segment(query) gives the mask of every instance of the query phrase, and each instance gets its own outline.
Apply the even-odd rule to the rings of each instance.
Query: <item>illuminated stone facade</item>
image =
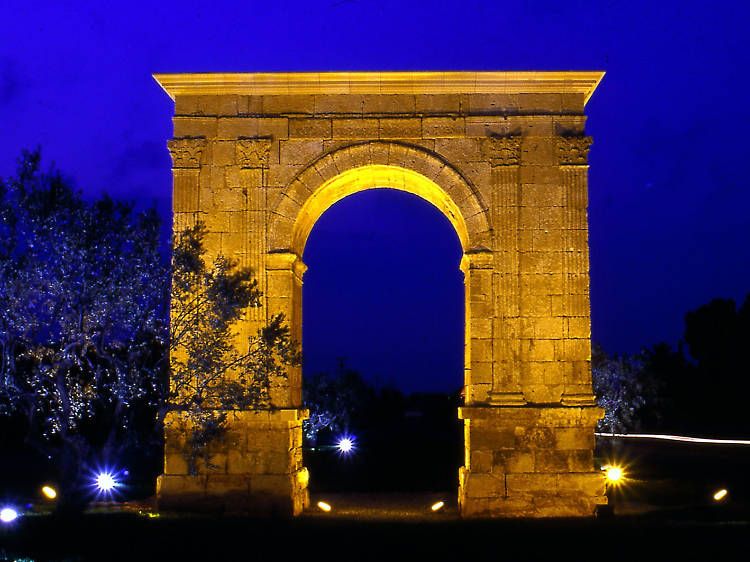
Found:
[[[590,362],[589,264],[587,229],[587,158],[591,139],[584,133],[584,106],[603,74],[597,72],[375,73],[160,75],[155,77],[175,101],[174,138],[168,142],[173,160],[175,230],[200,220],[207,224],[209,254],[223,253],[255,269],[264,297],[264,307],[252,310],[245,324],[246,335],[253,333],[274,313],[285,312],[295,335],[301,337],[303,250],[312,227],[326,209],[347,195],[370,188],[395,188],[419,195],[439,208],[455,227],[464,250],[466,405],[458,411],[465,424],[465,465],[458,474],[461,515],[501,517],[588,516],[605,500],[603,478],[593,465],[594,428],[602,413],[592,396]],[[301,449],[302,398],[300,370],[294,370],[287,379],[275,381],[271,393],[274,409],[235,413],[229,437],[214,455],[215,469],[190,477],[179,451],[180,432],[176,423],[166,431],[166,470],[159,480],[159,496],[162,506],[220,506],[298,514],[308,503]]]

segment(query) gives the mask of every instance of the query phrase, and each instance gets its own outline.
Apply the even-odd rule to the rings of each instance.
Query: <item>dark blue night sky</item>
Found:
[[[170,160],[164,143],[171,135],[172,102],[150,76],[157,72],[396,70],[604,70],[608,73],[587,106],[588,132],[596,139],[590,155],[590,223],[593,338],[611,352],[632,352],[663,339],[674,344],[682,334],[684,313],[718,296],[742,300],[750,289],[750,191],[747,184],[749,109],[747,89],[750,48],[747,40],[748,4],[736,2],[427,2],[337,0],[326,2],[128,2],[115,7],[102,2],[15,2],[3,5],[4,24],[0,39],[0,175],[9,175],[22,148],[41,146],[47,162],[53,161],[92,198],[104,191],[148,205],[154,201],[168,218],[171,193]],[[450,320],[459,310],[450,303],[457,281],[455,234],[430,205],[385,190],[355,196],[329,209],[313,232],[305,258],[310,266],[305,297],[306,343],[312,365],[331,366],[340,355],[369,375],[404,381],[406,389],[452,387],[460,383],[461,337]],[[424,254],[423,269],[402,270],[414,254]],[[339,309],[336,318],[322,318],[322,310]],[[356,257],[362,264],[338,267]]]

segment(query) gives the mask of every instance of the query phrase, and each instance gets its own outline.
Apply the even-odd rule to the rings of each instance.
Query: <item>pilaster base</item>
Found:
[[[198,474],[190,475],[184,454],[184,442],[188,423],[176,413],[166,420],[165,471],[157,480],[157,496],[159,508],[165,510],[222,512],[290,516],[299,514],[310,504],[307,488],[308,472],[302,465],[302,422],[308,414],[306,410],[289,409],[285,410],[263,410],[235,411],[230,414],[227,432],[223,440],[210,445],[208,463],[203,462],[196,467]]]
[[[459,417],[465,420],[466,466],[461,468],[459,476],[459,506],[463,517],[570,517],[593,516],[596,506],[607,503],[604,476],[594,467],[593,452],[595,443],[594,428],[602,413],[600,408],[593,406],[579,407],[526,405],[522,406],[492,406],[459,408]]]

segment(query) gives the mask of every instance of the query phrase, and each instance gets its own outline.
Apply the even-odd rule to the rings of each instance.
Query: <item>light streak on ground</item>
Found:
[[[647,439],[653,439],[675,441],[705,444],[734,445],[750,445],[750,440],[718,439],[702,438],[685,436],[654,434],[634,434],[606,433],[597,432],[594,434],[598,437],[636,438]]]

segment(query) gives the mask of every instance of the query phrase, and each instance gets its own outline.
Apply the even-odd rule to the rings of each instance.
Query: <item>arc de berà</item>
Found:
[[[587,159],[591,138],[584,135],[585,105],[604,74],[600,72],[395,72],[391,73],[163,74],[154,77],[175,102],[174,138],[167,143],[173,159],[173,206],[175,231],[200,220],[206,224],[208,257],[222,253],[254,269],[263,293],[263,307],[252,310],[242,329],[254,334],[269,316],[283,311],[296,338],[301,338],[304,243],[319,216],[340,199],[368,188],[393,188],[417,194],[441,210],[457,231],[464,253],[461,265],[465,281],[465,406],[458,410],[465,427],[465,462],[459,473],[459,503],[462,516],[515,517],[586,516],[606,501],[603,477],[593,464],[594,428],[602,413],[592,396],[590,362],[589,263],[587,228]],[[217,469],[190,476],[178,449],[179,423],[166,428],[165,469],[157,484],[160,506],[213,505],[230,509],[239,505],[297,515],[306,507],[308,474],[302,463],[302,382],[299,368],[271,385],[272,409],[232,412],[226,446],[213,457]]]

